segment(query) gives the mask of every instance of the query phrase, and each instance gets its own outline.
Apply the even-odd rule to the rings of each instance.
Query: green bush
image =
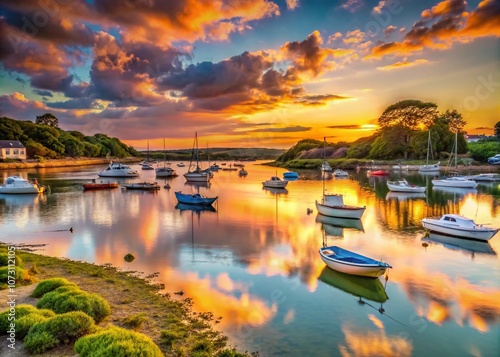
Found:
[[[54,311],[59,314],[74,311],[81,311],[92,317],[97,323],[105,317],[109,315],[111,311],[110,307],[107,301],[98,295],[85,292],[74,287],[70,286],[62,286],[51,292],[47,293],[41,298],[37,304],[37,308],[46,308]]]
[[[32,297],[39,298],[46,294],[47,293],[52,291],[56,289],[61,286],[68,286],[68,285],[77,287],[77,285],[71,282],[64,278],[50,278],[52,279],[47,279],[39,283],[34,290],[31,295]]]
[[[112,326],[90,335],[81,338],[75,343],[74,350],[82,357],[136,357],[154,357],[164,356],[158,347],[150,338],[143,334]]]
[[[95,331],[95,325],[93,320],[90,316],[80,311],[74,311],[63,314],[54,316],[44,321],[34,324],[29,330],[24,340],[25,345],[29,352],[39,354],[60,344],[73,342],[80,337]]]
[[[25,304],[20,304],[15,307],[15,318],[18,319],[22,317],[37,311],[37,310],[34,306]],[[7,331],[9,327],[11,321],[8,320],[9,317],[10,309],[9,309],[2,311],[0,314],[0,334],[7,334]]]
[[[39,314],[33,313],[32,313],[17,319],[16,324],[16,338],[18,338],[22,339],[27,335],[30,328],[37,323],[47,320],[47,317],[45,317]]]
[[[0,254],[0,265],[1,267],[5,267],[8,266],[8,262],[9,258],[12,258],[12,256],[7,256],[9,255],[5,253],[1,253],[3,254]],[[23,264],[22,260],[18,255],[14,255],[13,257],[15,261],[15,266],[18,267],[22,267],[22,263]]]

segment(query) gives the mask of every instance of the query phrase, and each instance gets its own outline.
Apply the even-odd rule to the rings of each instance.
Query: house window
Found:
[[[14,155],[18,155],[19,154],[19,150],[18,149],[14,149]]]
[[[24,150],[20,150],[20,154],[23,155],[24,155]]]
[[[10,155],[10,149],[6,149],[6,155]]]

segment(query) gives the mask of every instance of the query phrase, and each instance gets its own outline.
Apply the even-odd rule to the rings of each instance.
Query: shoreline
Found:
[[[194,312],[189,297],[174,298],[171,292],[165,292],[165,285],[158,283],[157,273],[145,276],[135,271],[125,271],[108,264],[102,265],[43,255],[39,250],[41,245],[29,246],[7,244],[0,241],[0,254],[6,254],[7,247],[16,247],[15,256],[21,258],[23,269],[37,271],[31,276],[36,280],[28,285],[15,285],[13,293],[6,289],[0,289],[0,299],[7,302],[9,294],[16,294],[16,305],[25,304],[36,305],[39,299],[30,296],[39,281],[51,278],[65,278],[69,281],[75,283],[85,291],[97,294],[109,302],[112,313],[96,325],[104,327],[110,324],[144,334],[153,340],[165,356],[176,356],[178,351],[192,352],[196,347],[197,339],[204,340],[216,351],[229,350],[233,352],[230,356],[239,357],[251,356],[246,352],[239,352],[227,342],[223,333],[214,328],[215,321],[207,318],[207,314]],[[47,351],[37,356],[74,356],[73,342]],[[22,340],[17,340],[14,356],[31,356],[24,348]],[[0,356],[5,352],[12,353],[3,342],[0,346]],[[175,341],[168,344],[165,335],[175,336]],[[174,323],[173,316],[183,323]],[[4,311],[9,306],[5,305],[0,311]],[[189,334],[183,333],[187,329]],[[219,343],[225,341],[224,345]]]
[[[71,158],[59,159],[47,159],[42,162],[35,160],[26,160],[22,162],[18,162],[0,163],[0,170],[18,169],[41,168],[71,167],[76,166],[83,166],[98,165],[107,164],[111,161],[117,161],[125,163],[129,163],[140,162],[142,158],[131,157],[126,158],[122,158],[118,159],[114,158],[81,158],[75,159]]]

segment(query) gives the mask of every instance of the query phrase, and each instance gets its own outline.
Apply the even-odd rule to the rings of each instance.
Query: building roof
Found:
[[[20,141],[16,140],[0,140],[0,148],[25,148],[25,147]]]

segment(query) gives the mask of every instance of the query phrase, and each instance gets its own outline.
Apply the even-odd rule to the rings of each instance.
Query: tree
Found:
[[[419,100],[402,100],[386,108],[378,120],[381,132],[383,137],[392,137],[392,135],[386,135],[388,131],[397,130],[403,141],[398,149],[404,154],[404,160],[408,158],[409,152],[411,145],[411,140],[413,132],[425,127],[426,128],[430,127],[437,117],[437,104],[430,102],[423,102]],[[378,147],[385,147],[386,144],[378,143]],[[373,151],[370,155],[376,154]],[[377,150],[377,153],[382,153]]]
[[[494,127],[494,133],[498,140],[500,140],[500,121],[496,123]]]
[[[47,125],[54,128],[59,128],[58,118],[53,115],[54,114],[49,113],[45,113],[45,114],[38,116],[36,116],[36,124]]]
[[[466,122],[462,117],[462,115],[455,110],[451,111],[447,110],[446,111],[443,115],[444,120],[448,125],[451,131],[454,132],[461,132],[466,123]]]

